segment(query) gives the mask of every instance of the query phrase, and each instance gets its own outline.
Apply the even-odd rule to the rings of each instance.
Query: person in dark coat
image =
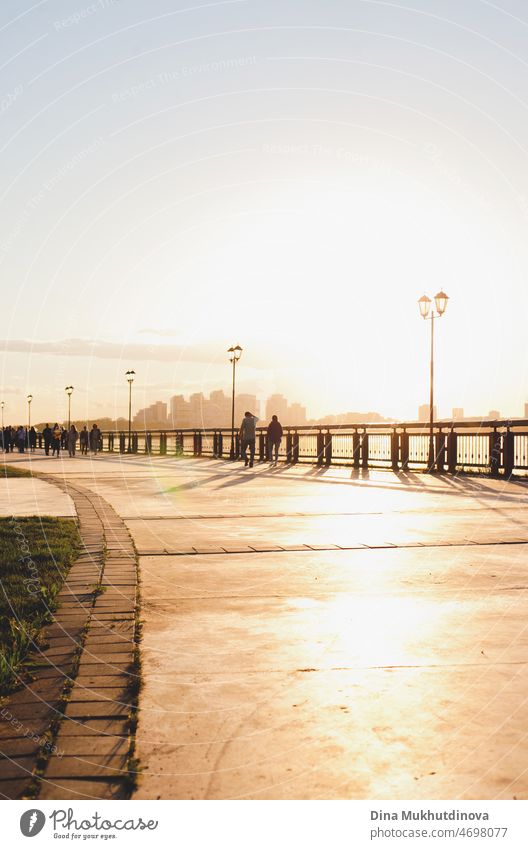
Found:
[[[3,440],[4,452],[9,453],[11,449],[11,428],[12,427],[8,426],[4,428],[3,435]]]
[[[89,442],[89,434],[86,426],[84,426],[79,435],[79,438],[81,454],[88,454]]]
[[[24,453],[25,448],[26,444],[26,431],[24,427],[20,426],[16,433],[16,440],[18,447],[19,453]]]
[[[50,446],[52,442],[53,437],[53,433],[51,427],[50,429],[49,423],[45,423],[47,424],[43,430],[42,435],[44,440],[44,444],[45,454],[49,455]]]
[[[53,430],[52,452],[52,456],[56,455],[58,457],[60,456],[61,442],[61,430],[57,423],[55,423]]]
[[[89,436],[90,448],[92,452],[96,454],[100,449],[100,442],[101,432],[96,424],[94,423],[90,432]]]
[[[268,426],[267,432],[269,451],[269,455],[271,462],[277,465],[280,446],[283,434],[283,429],[278,419],[277,415],[273,415],[271,421]]]
[[[37,434],[34,427],[32,425],[31,427],[28,435],[29,445],[30,451],[34,451],[36,449],[37,439]]]

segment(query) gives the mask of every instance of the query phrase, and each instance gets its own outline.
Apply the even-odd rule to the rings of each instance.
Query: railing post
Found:
[[[440,431],[435,438],[435,445],[436,467],[439,472],[443,473],[444,471],[445,460],[446,442],[446,435]]]
[[[289,430],[286,436],[286,463],[291,465],[292,461],[292,435]]]
[[[361,436],[357,431],[354,431],[352,436],[353,444],[353,466],[356,470],[360,468]]]
[[[222,458],[223,454],[223,435],[221,431],[218,433],[217,450],[217,454],[218,458]]]
[[[457,468],[457,433],[453,430],[451,430],[447,437],[447,461],[449,473],[456,474]]]
[[[489,439],[490,470],[490,475],[496,478],[499,474],[501,455],[501,436],[495,428],[494,431],[490,434]]]
[[[124,453],[126,452],[125,441],[125,434],[121,432],[119,434],[119,452],[123,454]]]
[[[235,435],[235,460],[241,457],[241,447],[240,434],[238,431]]]
[[[401,462],[402,470],[407,472],[409,467],[409,436],[408,432],[404,430],[400,435],[400,442]]]
[[[367,432],[364,432],[362,436],[361,455],[362,465],[363,469],[368,469],[369,463],[369,436]]]
[[[296,465],[299,461],[299,435],[296,430],[293,435],[293,453],[292,462]]]
[[[508,429],[503,435],[503,458],[504,476],[508,478],[512,475],[514,466],[514,434]]]
[[[332,435],[329,430],[325,435],[325,465],[330,466],[332,462]]]
[[[324,436],[322,431],[317,432],[317,465],[319,466],[323,465],[324,445]]]
[[[149,431],[146,435],[145,452],[146,453],[150,454],[152,450],[152,435]]]
[[[395,428],[391,433],[391,464],[393,472],[397,472],[399,468],[399,437]]]
[[[263,463],[266,459],[266,433],[262,430],[259,434],[259,461]]]

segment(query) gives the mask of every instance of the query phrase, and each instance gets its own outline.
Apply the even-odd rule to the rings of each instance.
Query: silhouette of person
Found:
[[[246,411],[240,427],[241,451],[241,455],[245,465],[253,468],[255,452],[256,432],[256,423],[258,422],[258,418],[248,411]],[[250,456],[249,461],[247,455],[247,450],[249,446]]]
[[[269,449],[269,458],[276,466],[278,461],[279,450],[283,434],[283,429],[278,419],[277,415],[273,415],[271,421],[268,426],[267,433]]]

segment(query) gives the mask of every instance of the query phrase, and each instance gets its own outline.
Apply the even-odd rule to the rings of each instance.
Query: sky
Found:
[[[428,401],[430,323],[420,318],[416,299],[443,289],[450,297],[445,315],[435,325],[435,396],[440,417],[461,406],[469,416],[497,409],[505,416],[523,416],[527,400],[528,225],[528,10],[523,0],[409,0],[401,3],[376,0],[227,0],[220,2],[159,0],[3,0],[0,9],[0,391],[6,422],[26,419],[26,395],[31,392],[33,421],[66,417],[65,385],[75,386],[71,411],[76,418],[127,414],[126,370],[135,369],[133,409],[171,396],[231,387],[226,349],[238,342],[244,349],[238,370],[238,389],[264,398],[277,391],[307,406],[309,415],[373,410],[398,419],[416,419],[418,405]]]

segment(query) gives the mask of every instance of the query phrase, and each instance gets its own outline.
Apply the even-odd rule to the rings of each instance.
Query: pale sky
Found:
[[[451,298],[445,315],[437,325],[436,398],[441,417],[457,406],[474,416],[498,408],[505,416],[521,416],[528,398],[526,328],[528,309],[528,9],[524,0],[409,0],[408,4],[375,0],[231,0],[217,3],[165,0],[2,0],[0,11],[0,167],[1,393],[7,421],[25,420],[25,395],[33,393],[32,418],[37,421],[65,416],[65,385],[74,384],[74,416],[127,415],[126,369],[135,369],[134,408],[175,395],[230,387],[226,348],[240,342],[239,389],[264,397],[277,391],[306,405],[310,416],[349,410],[375,411],[399,418],[416,418],[418,404],[428,401],[429,326],[418,317],[417,298],[444,289]]]

